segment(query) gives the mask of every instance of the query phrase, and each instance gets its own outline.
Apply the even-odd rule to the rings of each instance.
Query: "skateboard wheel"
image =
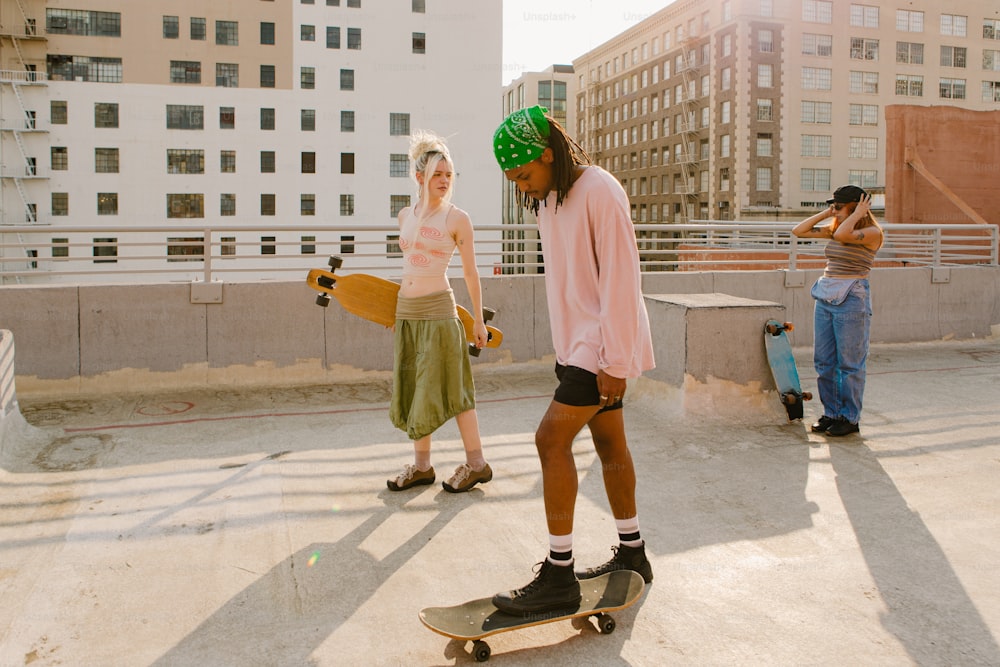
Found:
[[[609,615],[601,613],[597,615],[597,624],[599,629],[602,634],[611,634],[616,629],[616,621]]]
[[[474,357],[480,357],[481,349],[474,345],[470,343],[468,346],[469,350],[469,354]]]
[[[484,307],[482,311],[483,313],[483,321],[486,322],[492,320],[496,313],[495,309],[487,307]]]
[[[484,662],[488,661],[491,655],[491,649],[485,641],[477,640],[473,644],[473,656],[477,662]]]
[[[811,392],[803,392],[802,396],[804,400],[812,400],[813,396]]]
[[[316,304],[325,308],[329,306],[331,302],[331,297],[327,294],[321,294],[316,297]]]
[[[330,256],[328,263],[329,266],[334,269],[340,268],[344,262],[340,256]]]
[[[785,322],[782,324],[782,328],[786,331],[790,332],[794,330],[794,325],[790,322]]]

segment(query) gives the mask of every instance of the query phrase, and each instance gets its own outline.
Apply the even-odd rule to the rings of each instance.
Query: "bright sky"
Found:
[[[503,62],[502,83],[505,85],[525,71],[541,71],[553,64],[572,64],[572,60],[636,24],[669,4],[673,0],[503,0]]]

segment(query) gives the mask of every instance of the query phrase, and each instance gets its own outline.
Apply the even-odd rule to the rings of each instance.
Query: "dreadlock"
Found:
[[[550,128],[549,139],[549,146],[552,150],[553,154],[552,172],[553,176],[553,188],[556,192],[556,211],[567,195],[573,183],[575,168],[580,165],[592,165],[593,161],[583,148],[573,139],[559,123],[550,117],[545,116]],[[540,203],[537,199],[527,197],[524,193],[518,192],[518,203],[533,213],[537,215]]]

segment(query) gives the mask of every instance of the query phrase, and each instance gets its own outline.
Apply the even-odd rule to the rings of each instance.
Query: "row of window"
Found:
[[[205,195],[200,193],[166,194],[166,217],[171,219],[198,218],[205,218]],[[119,197],[118,193],[100,192],[96,194],[98,215],[118,215]],[[69,192],[52,192],[51,197],[51,215],[56,216],[68,216],[70,211]],[[395,220],[401,210],[410,205],[411,195],[395,194],[389,197],[388,217]],[[276,216],[277,196],[272,193],[261,193],[259,200],[259,216]],[[236,193],[220,193],[219,216],[228,217],[236,215]],[[316,216],[316,194],[299,194],[300,216]],[[339,216],[349,217],[355,215],[355,198],[353,194],[340,194],[339,199]]]

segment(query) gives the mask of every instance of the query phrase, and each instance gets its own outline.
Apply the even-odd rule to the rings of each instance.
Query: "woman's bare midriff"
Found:
[[[411,298],[421,297],[430,294],[443,291],[450,289],[450,283],[446,276],[405,276],[402,278],[399,295],[404,297]]]

